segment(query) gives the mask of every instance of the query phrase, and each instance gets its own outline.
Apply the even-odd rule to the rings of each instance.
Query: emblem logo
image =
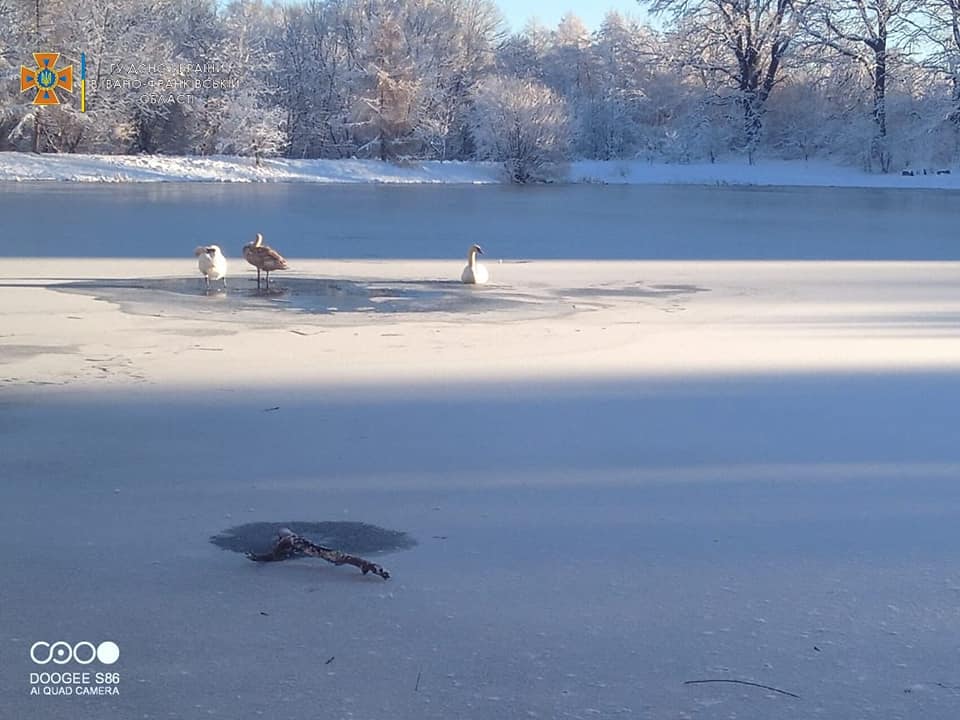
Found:
[[[20,91],[25,92],[32,89],[36,89],[36,94],[32,104],[41,105],[60,105],[60,100],[56,91],[60,89],[73,93],[73,66],[69,65],[59,69],[56,67],[60,53],[33,53],[36,65],[33,69],[21,65],[20,78]]]

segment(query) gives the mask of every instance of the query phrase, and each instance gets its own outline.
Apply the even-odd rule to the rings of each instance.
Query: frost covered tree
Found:
[[[21,64],[31,65],[33,54],[43,47],[74,47],[72,27],[60,20],[71,12],[71,6],[63,0],[35,0],[31,2],[0,1],[0,72],[5,82],[0,90],[0,130],[3,134],[0,146],[8,145],[17,149],[29,149],[35,152],[76,150],[76,119],[72,107],[40,106],[32,104],[34,93],[19,93],[19,70]],[[77,59],[63,52],[58,62],[58,68]]]
[[[468,131],[467,117],[474,92],[479,82],[492,71],[495,46],[502,37],[502,19],[495,5],[489,0],[447,0],[440,2],[425,0],[407,0],[402,22],[416,76],[422,78],[420,116],[414,131],[419,155],[444,159],[469,155],[472,151],[472,140]]]
[[[648,4],[652,12],[665,16],[683,42],[679,46],[682,53],[678,59],[683,65],[705,75],[711,75],[720,86],[732,91],[742,109],[744,145],[751,157],[760,139],[764,112],[769,96],[782,75],[785,61],[796,34],[792,0],[650,0]]]
[[[543,179],[547,165],[565,158],[569,147],[569,130],[566,104],[556,93],[537,81],[493,75],[478,86],[470,122],[480,159],[504,161],[511,181],[522,183]]]
[[[567,12],[551,35],[549,46],[545,55],[543,77],[545,84],[565,99],[569,115],[572,149],[575,154],[595,157],[602,154],[606,104],[605,89],[602,84],[600,60],[593,48],[591,34],[579,17]]]
[[[381,3],[369,27],[363,28],[363,34],[353,51],[354,70],[352,80],[358,91],[354,101],[350,127],[359,145],[357,153],[385,160],[392,160],[408,154],[412,148],[412,136],[419,122],[422,82],[416,75],[413,61],[407,50],[408,40],[396,14],[386,3]]]
[[[597,93],[592,119],[592,131],[587,137],[591,145],[585,149],[589,156],[604,159],[611,159],[635,156],[652,157],[657,155],[668,130],[676,118],[683,89],[675,74],[664,59],[667,53],[660,36],[649,28],[618,13],[608,13],[593,40]]]
[[[261,164],[262,158],[277,156],[283,151],[287,142],[283,113],[279,108],[265,104],[259,99],[256,89],[246,86],[232,93],[219,121],[215,152],[221,154],[248,156],[254,157],[257,165]]]
[[[28,44],[24,31],[26,24],[25,4],[11,0],[0,0],[0,150],[16,149],[20,146],[19,139],[25,135],[25,126],[33,124],[32,112],[33,107],[29,105],[29,99],[19,93],[19,66],[26,56]]]
[[[270,32],[276,23],[275,9],[264,5],[260,0],[236,0],[227,8],[224,20],[225,35],[219,51],[223,61],[223,69],[209,78],[211,86],[203,106],[208,117],[206,133],[203,143],[205,151],[255,157],[258,166],[262,157],[276,155],[285,147],[287,139],[283,113],[276,103],[275,54]]]
[[[521,32],[507,37],[498,47],[494,74],[543,81],[545,74],[546,57],[551,45],[551,31],[536,20],[528,21]]]
[[[806,0],[799,8],[799,13],[806,31],[816,44],[839,55],[856,61],[869,73],[872,87],[872,116],[874,128],[867,155],[868,164],[878,164],[882,172],[889,172],[893,155],[887,141],[887,94],[891,59],[902,49],[898,43],[906,39],[912,26],[912,16],[918,7],[919,0]]]
[[[81,148],[90,151],[157,152],[182,153],[195,152],[192,141],[193,126],[199,123],[193,106],[176,102],[159,101],[159,96],[177,80],[179,63],[197,61],[189,49],[209,40],[211,34],[219,35],[214,0],[81,0],[73,5],[72,23],[64,24],[75,32],[65,46],[85,48],[87,62],[87,113],[75,115],[83,130]]]
[[[302,4],[286,4],[281,7],[281,19],[278,29],[278,90],[277,101],[284,113],[289,140],[288,153],[295,157],[342,157],[352,154],[354,148],[347,123],[351,110],[351,88],[347,80],[351,64],[347,41],[354,36],[353,28],[356,18],[345,2],[310,2]]]
[[[574,14],[568,12],[562,18],[558,26],[549,36],[549,43],[544,53],[544,68],[542,78],[547,85],[564,94],[574,94],[583,92],[591,77],[591,40],[590,33],[580,18]]]
[[[949,124],[950,136],[945,142],[952,146],[948,158],[943,159],[948,162],[960,155],[960,0],[926,0],[917,9],[918,21],[914,23],[913,38],[918,46],[929,48],[931,52],[921,61],[924,68],[947,80],[949,91],[949,100],[946,108],[942,105],[933,111],[933,122],[942,119]],[[932,84],[929,79],[922,86],[927,87]],[[931,118],[927,117],[928,126]]]

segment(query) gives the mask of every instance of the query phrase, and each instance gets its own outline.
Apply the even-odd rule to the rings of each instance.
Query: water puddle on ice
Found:
[[[207,292],[199,277],[175,277],[85,280],[44,286],[59,292],[80,294],[116,305],[122,312],[144,316],[238,322],[253,326],[276,327],[278,323],[316,320],[325,325],[355,325],[372,316],[437,314],[447,319],[468,315],[472,321],[514,321],[561,317],[633,301],[661,306],[666,312],[685,309],[688,298],[710,290],[696,285],[672,285],[637,282],[561,288],[535,284],[521,288],[495,284],[474,287],[450,280],[358,280],[314,278],[285,274],[274,279],[269,290],[256,288],[248,279],[229,281],[226,291],[215,285]]]
[[[202,281],[192,278],[99,279],[73,282],[51,286],[55,290],[86,295],[119,305],[122,311],[140,315],[200,315],[215,314],[221,318],[247,319],[259,313],[283,311],[330,316],[347,313],[472,313],[530,308],[545,298],[518,292],[514,289],[494,286],[474,287],[451,281],[361,281],[291,277],[287,275],[273,281],[269,290],[250,287],[248,282],[228,284],[226,291],[215,286],[205,293]]]
[[[280,530],[286,528],[314,543],[349,553],[367,555],[411,549],[418,543],[405,532],[386,529],[361,522],[344,521],[311,522],[301,521],[251,523],[228,528],[210,538],[210,542],[223,549],[241,553],[267,553],[274,547]]]

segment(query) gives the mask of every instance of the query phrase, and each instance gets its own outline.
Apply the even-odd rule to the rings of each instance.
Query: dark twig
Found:
[[[771,691],[795,698],[800,699],[800,696],[790,692],[770,686],[743,680],[729,679],[704,679],[700,680],[689,680],[684,682],[685,685],[712,683],[726,683],[737,684],[755,687]]]
[[[276,545],[270,552],[261,554],[249,552],[246,556],[251,560],[260,562],[275,561],[280,561],[303,555],[320,558],[336,565],[348,564],[359,568],[363,574],[372,573],[386,579],[390,578],[390,573],[380,566],[362,558],[344,553],[334,549],[318,545],[294,533],[288,529],[284,528],[279,531]]]
[[[418,673],[415,686],[415,692],[418,692],[422,671],[418,671]]]

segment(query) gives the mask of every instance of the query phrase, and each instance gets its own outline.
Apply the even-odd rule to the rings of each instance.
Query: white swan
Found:
[[[461,275],[461,281],[466,284],[484,284],[488,282],[489,278],[489,274],[485,266],[477,261],[477,254],[483,254],[482,248],[475,244],[470,247],[468,254],[468,263],[464,268]]]
[[[222,280],[224,291],[226,288],[226,283],[227,265],[225,257],[217,245],[198,246],[194,252],[198,259],[198,269],[204,276],[206,290],[209,290],[211,280]]]

